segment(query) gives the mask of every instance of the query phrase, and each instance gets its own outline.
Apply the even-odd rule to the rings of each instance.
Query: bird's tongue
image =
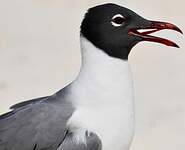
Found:
[[[149,21],[151,22],[149,26],[141,28],[137,28],[133,29],[130,30],[129,33],[131,35],[139,36],[141,39],[141,41],[146,41],[155,42],[167,45],[167,46],[180,47],[177,44],[167,39],[162,38],[149,35],[150,34],[155,32],[158,31],[166,29],[169,29],[174,30],[181,33],[182,34],[183,34],[181,30],[176,26],[170,23],[155,21]],[[142,29],[150,29],[149,31],[141,32],[138,31]]]

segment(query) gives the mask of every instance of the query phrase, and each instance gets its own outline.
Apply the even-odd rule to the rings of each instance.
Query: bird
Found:
[[[129,9],[113,3],[106,3],[89,8],[82,21],[80,28],[81,57],[82,61],[81,68],[76,79],[57,92],[52,95],[21,102],[10,107],[10,112],[0,115],[0,150],[128,150],[132,142],[134,135],[135,114],[134,113],[134,92],[132,75],[130,66],[128,61],[128,57],[133,47],[139,42],[144,41],[155,42],[178,48],[179,46],[170,40],[153,36],[150,34],[165,29],[170,29],[182,33],[178,27],[171,23],[147,20]]]

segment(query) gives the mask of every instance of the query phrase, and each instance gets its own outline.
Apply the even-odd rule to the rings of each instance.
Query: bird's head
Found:
[[[123,59],[128,59],[128,56],[133,46],[142,41],[147,41],[156,42],[164,44],[168,46],[178,47],[178,45],[173,42],[166,39],[161,38],[152,36],[150,34],[163,29],[169,29],[177,31],[181,33],[183,32],[176,26],[170,23],[154,21],[151,21],[143,18],[134,12],[126,8],[119,6],[115,4],[103,4],[105,5],[100,5],[89,9],[85,16],[85,17],[81,25],[81,35],[87,39],[97,47],[101,49],[110,56]],[[140,29],[148,29],[149,31],[140,32]]]

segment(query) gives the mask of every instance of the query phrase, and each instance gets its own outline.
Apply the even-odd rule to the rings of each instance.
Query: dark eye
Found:
[[[118,14],[114,16],[113,17],[111,22],[113,26],[117,27],[122,26],[125,20],[125,17],[120,14]]]

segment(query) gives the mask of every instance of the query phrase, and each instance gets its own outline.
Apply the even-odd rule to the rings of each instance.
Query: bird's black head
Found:
[[[124,59],[128,59],[128,56],[132,48],[136,44],[141,41],[152,41],[162,43],[171,46],[177,46],[176,44],[168,40],[151,36],[147,34],[164,29],[172,29],[181,32],[179,28],[169,23],[160,22],[152,21],[147,20],[138,15],[134,12],[126,8],[119,6],[115,4],[103,4],[105,5],[100,5],[89,9],[85,16],[85,17],[81,25],[81,34],[91,42],[97,47],[101,49],[109,55],[113,57]],[[138,29],[151,29],[153,30],[140,33]]]

